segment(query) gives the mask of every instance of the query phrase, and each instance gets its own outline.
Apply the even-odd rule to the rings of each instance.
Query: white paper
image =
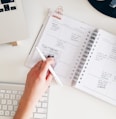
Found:
[[[76,88],[78,88],[89,93],[106,101],[115,105],[116,105],[116,36],[114,36],[102,30],[100,30],[93,46],[86,62],[79,78],[78,82],[76,86]],[[88,66],[87,64],[88,62]]]
[[[56,73],[64,84],[71,84],[71,74],[76,62],[79,55],[80,55],[80,51],[83,46],[84,42],[86,42],[87,35],[93,31],[93,27],[77,21],[65,16],[60,20],[51,16],[49,20],[48,21],[43,33],[42,34],[41,38],[37,37],[39,38],[37,39],[41,41],[37,44],[36,45],[46,57],[49,56],[54,56],[56,63],[56,65],[54,69]],[[40,58],[39,59],[39,55],[36,50],[34,52],[30,54],[28,61],[28,64],[33,66]]]

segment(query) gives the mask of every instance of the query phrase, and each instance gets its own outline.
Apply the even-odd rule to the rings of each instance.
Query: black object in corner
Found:
[[[102,1],[98,0],[88,0],[91,5],[100,12],[106,15],[111,17],[116,18],[116,0],[100,0]]]

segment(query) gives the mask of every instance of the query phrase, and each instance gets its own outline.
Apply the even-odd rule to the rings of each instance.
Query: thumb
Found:
[[[49,86],[53,78],[53,76],[50,72],[47,77],[47,80],[46,81],[48,85]]]

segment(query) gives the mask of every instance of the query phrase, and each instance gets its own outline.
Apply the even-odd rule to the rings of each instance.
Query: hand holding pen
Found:
[[[61,85],[62,87],[63,85],[59,78],[56,74],[51,66],[49,66],[49,70],[52,74],[57,83]],[[44,55],[42,53],[38,47],[36,47],[37,50],[39,54],[43,61],[46,61],[46,59]]]

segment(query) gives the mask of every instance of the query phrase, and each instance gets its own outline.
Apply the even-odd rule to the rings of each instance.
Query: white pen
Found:
[[[64,85],[62,83],[56,74],[51,66],[49,66],[49,69],[52,74],[54,77],[56,81],[56,82],[62,86]],[[44,55],[42,53],[38,47],[36,47],[37,50],[39,54],[43,61],[47,60],[46,59]]]

